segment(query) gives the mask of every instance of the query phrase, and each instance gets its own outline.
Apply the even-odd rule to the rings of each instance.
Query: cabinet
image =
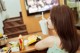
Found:
[[[3,21],[4,27],[3,28],[4,34],[8,35],[8,38],[10,38],[19,36],[19,34],[26,35],[28,34],[26,27],[26,26],[23,22],[22,17],[16,17],[14,18],[9,18]]]

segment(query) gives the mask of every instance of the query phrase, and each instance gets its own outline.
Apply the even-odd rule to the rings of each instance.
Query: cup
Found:
[[[48,31],[47,20],[43,19],[39,21],[40,26],[43,34],[46,35],[48,35]]]

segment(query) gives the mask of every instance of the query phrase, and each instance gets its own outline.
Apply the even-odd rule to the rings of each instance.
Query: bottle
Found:
[[[21,34],[20,36],[19,34],[19,42],[20,50],[24,50],[24,41]]]
[[[48,35],[48,31],[47,20],[44,18],[43,13],[42,11],[42,20],[39,21],[40,26],[43,34],[46,35]]]

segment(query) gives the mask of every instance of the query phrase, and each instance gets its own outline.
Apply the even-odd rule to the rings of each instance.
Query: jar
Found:
[[[0,47],[6,45],[7,43],[7,39],[3,37],[1,38],[0,39]]]

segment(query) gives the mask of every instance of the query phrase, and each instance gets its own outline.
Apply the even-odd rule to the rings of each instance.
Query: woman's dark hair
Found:
[[[61,41],[62,49],[64,49],[70,53],[76,53],[77,49],[78,51],[79,45],[79,39],[77,33],[75,25],[74,27],[74,23],[73,19],[77,17],[76,16],[73,12],[68,6],[64,5],[60,6],[59,4],[58,6],[56,6],[52,8],[50,13],[51,19],[52,24],[54,25],[55,29],[58,34],[59,38],[60,36]]]

